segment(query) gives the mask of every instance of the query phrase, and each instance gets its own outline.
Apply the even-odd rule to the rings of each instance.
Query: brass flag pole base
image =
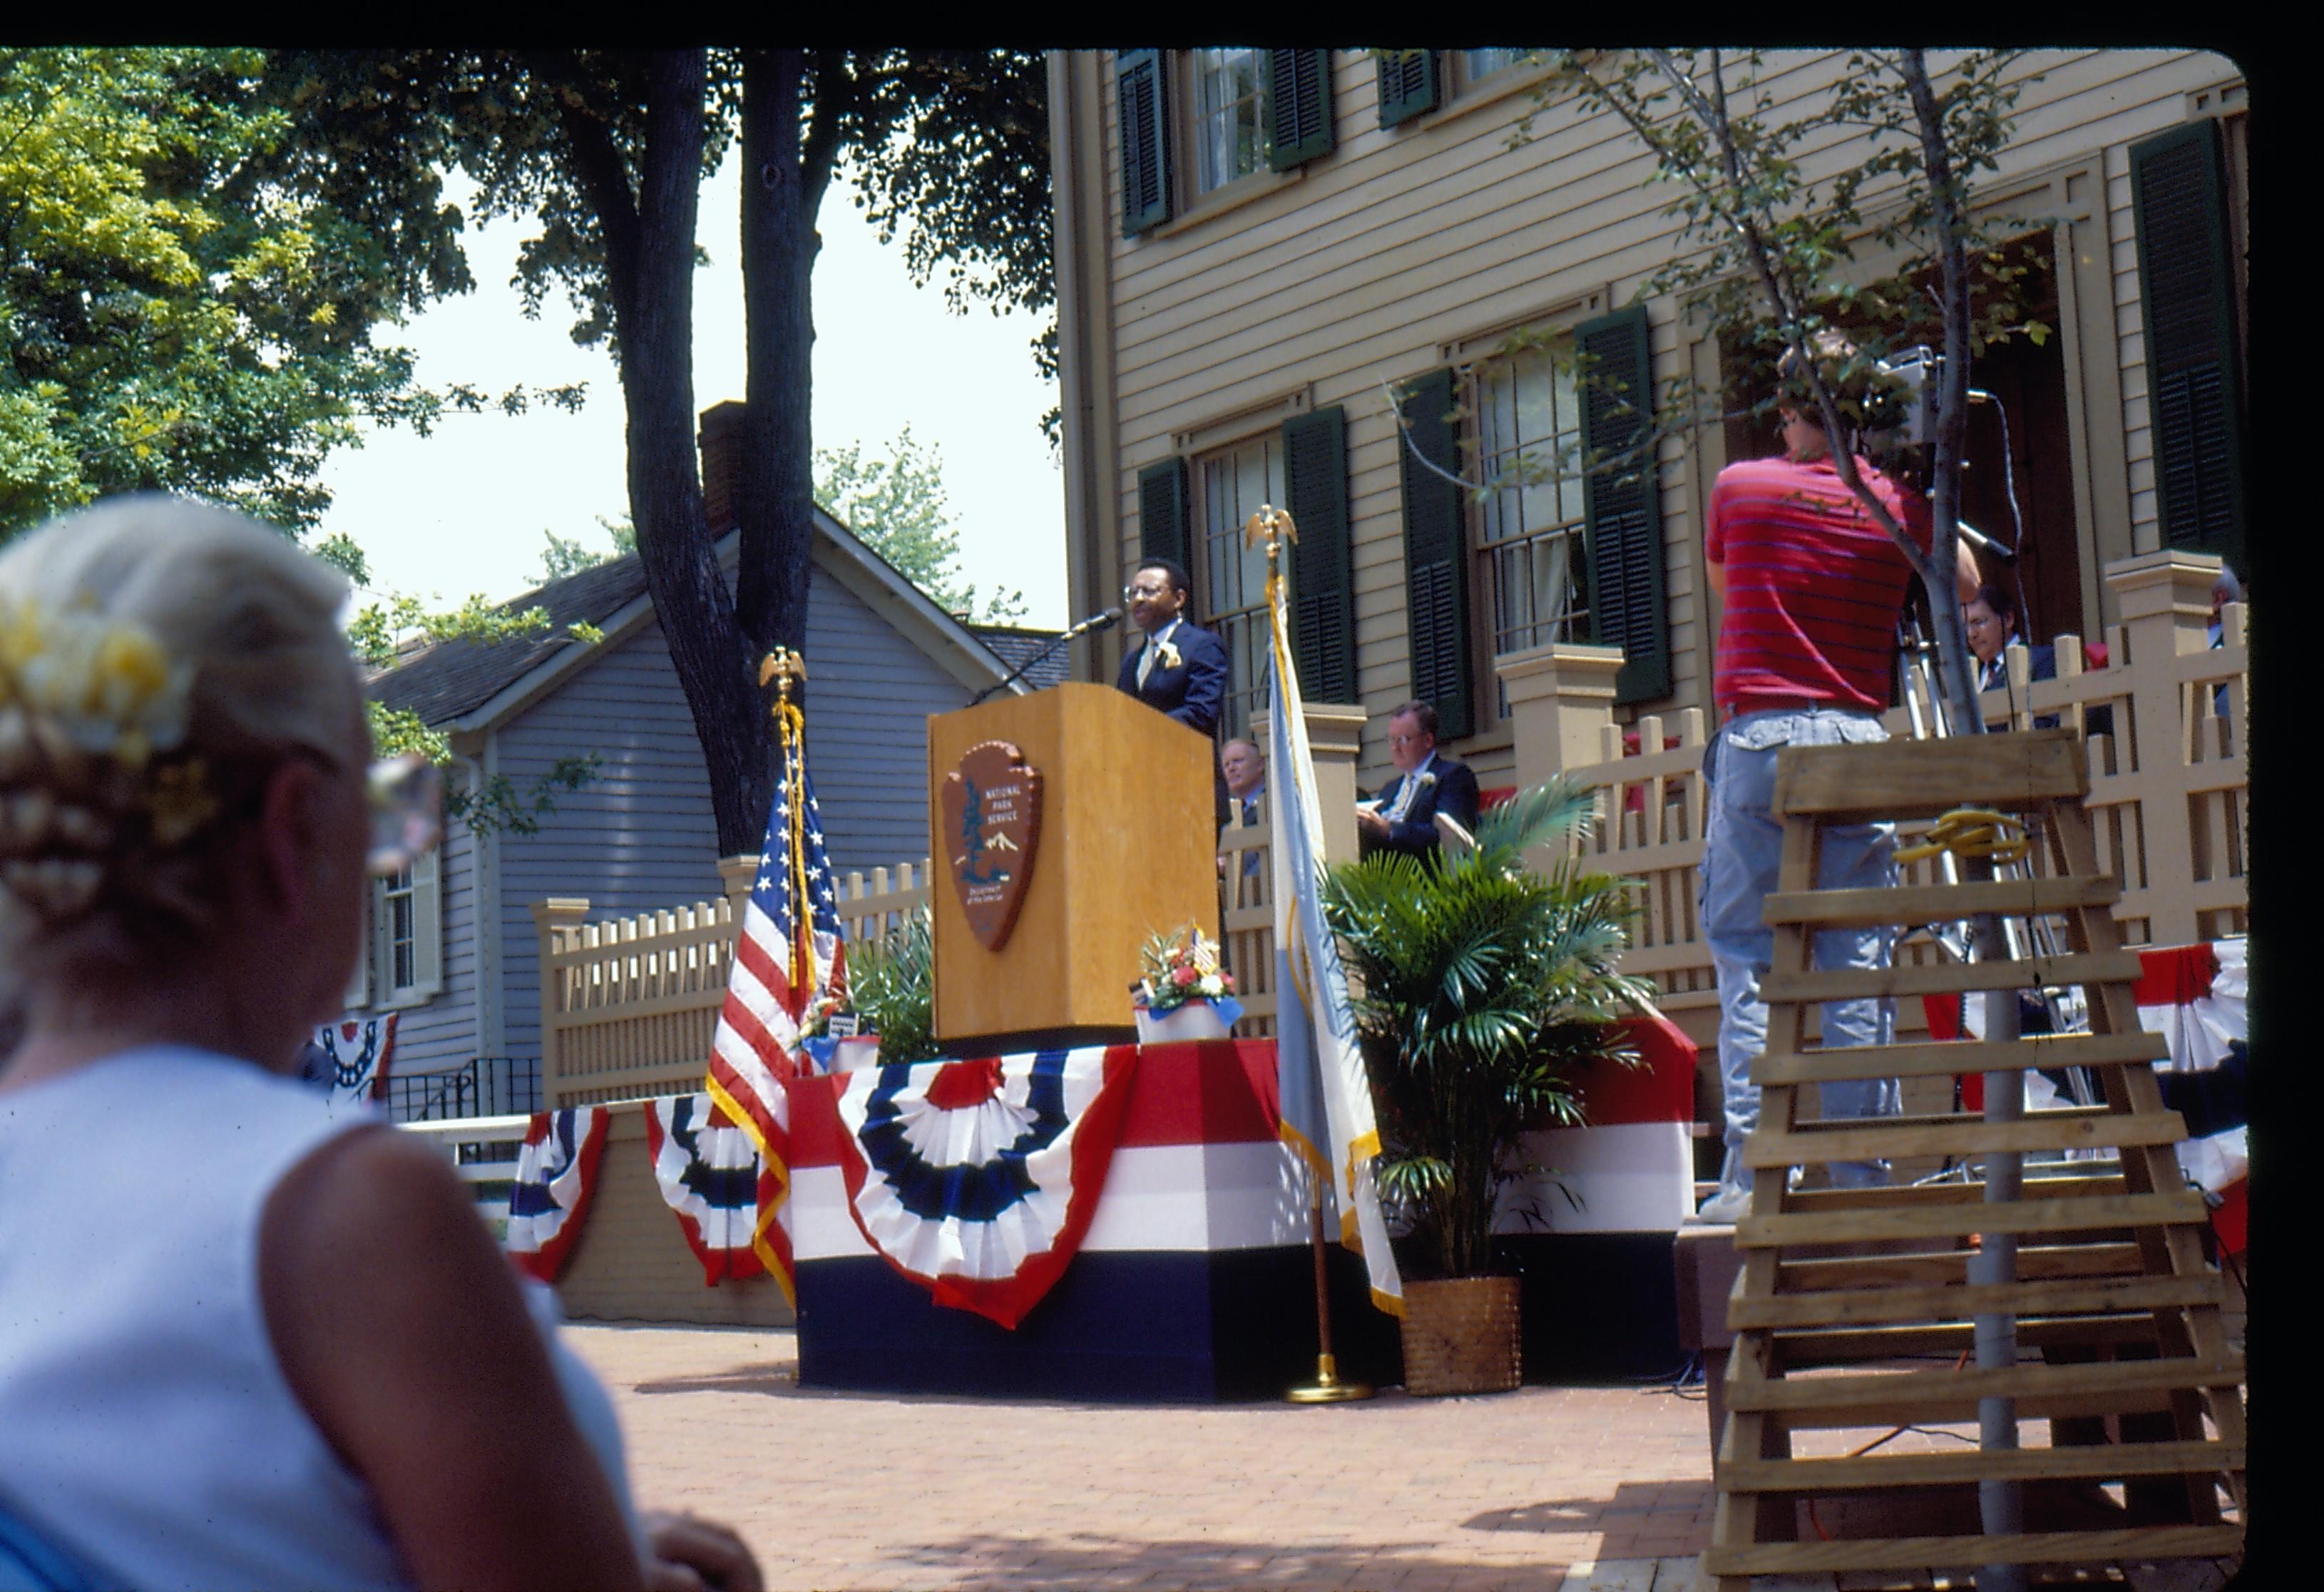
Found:
[[[1320,1404],[1358,1401],[1374,1397],[1376,1390],[1369,1384],[1339,1381],[1334,1356],[1327,1353],[1319,1356],[1316,1381],[1314,1384],[1294,1387],[1284,1395],[1288,1402],[1305,1404]]]

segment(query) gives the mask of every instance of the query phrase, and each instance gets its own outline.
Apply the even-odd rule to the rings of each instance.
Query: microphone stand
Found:
[[[1002,690],[1021,678],[1034,666],[1046,659],[1065,643],[1082,635],[1107,628],[1122,618],[1120,608],[1113,608],[1079,623],[1061,633],[1019,664],[1001,680],[979,692],[972,698],[969,706],[974,706]]]

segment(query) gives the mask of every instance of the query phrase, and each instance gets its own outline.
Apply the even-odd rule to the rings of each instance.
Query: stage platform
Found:
[[[849,1209],[838,1077],[805,1078],[789,1085],[794,1182],[788,1216],[796,1263],[801,1384],[865,1391],[1126,1402],[1197,1402],[1271,1398],[1314,1375],[1314,1269],[1303,1188],[1278,1138],[1275,1046],[1266,1040],[1148,1046],[1139,1052],[1112,1162],[1084,1242],[1056,1284],[1015,1328],[944,1305],[875,1251]],[[1527,1137],[1526,1154],[1546,1175],[1512,1191],[1496,1257],[1523,1280],[1525,1377],[1536,1383],[1652,1376],[1679,1364],[1670,1245],[1691,1186],[1684,1115],[1692,1051],[1656,1053],[1646,1069],[1590,1079],[1599,1126]],[[1402,1381],[1398,1323],[1372,1306],[1360,1258],[1334,1245],[1328,1251],[1341,1374],[1386,1386]]]
[[[1197,1402],[1273,1397],[1314,1371],[1313,1265],[1304,1196],[1277,1132],[1276,1052],[1271,1041],[1227,1041],[1148,1046],[1139,1051],[1102,1196],[1078,1252],[1047,1297],[1013,1330],[970,1312],[942,1306],[873,1250],[848,1210],[837,1097],[843,1077],[808,1078],[789,1085],[795,1181],[791,1201],[802,1385],[872,1391],[1130,1402]],[[1372,1307],[1359,1257],[1332,1250],[1334,1319],[1343,1374],[1394,1384],[1402,1374],[1396,1322]]]

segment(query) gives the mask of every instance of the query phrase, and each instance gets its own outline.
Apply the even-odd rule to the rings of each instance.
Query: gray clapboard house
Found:
[[[429,647],[374,678],[371,695],[449,734],[457,759],[449,777],[472,786],[501,775],[522,796],[562,758],[595,753],[601,767],[586,788],[558,794],[533,835],[449,823],[444,843],[403,876],[374,884],[366,957],[347,1000],[349,1017],[400,1014],[390,1091],[397,1115],[445,1115],[531,1109],[540,1048],[534,902],[549,895],[588,897],[592,917],[633,913],[717,897],[717,841],[704,761],[639,560],[632,554],[585,569],[512,600],[512,608],[544,607],[553,626],[533,636],[488,644],[457,641]],[[835,521],[818,512],[804,647],[811,673],[807,750],[835,867],[866,870],[926,856],[925,717],[964,706],[1047,639],[1043,632],[991,630],[992,645],[936,605]],[[585,621],[604,632],[600,643],[571,640],[567,626]],[[731,586],[738,538],[730,531],[719,546]]]

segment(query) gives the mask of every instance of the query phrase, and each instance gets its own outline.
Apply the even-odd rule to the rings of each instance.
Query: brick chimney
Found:
[[[738,524],[735,452],[740,447],[744,404],[729,399],[711,407],[701,413],[698,438],[702,486],[707,530],[714,538],[722,536]]]

